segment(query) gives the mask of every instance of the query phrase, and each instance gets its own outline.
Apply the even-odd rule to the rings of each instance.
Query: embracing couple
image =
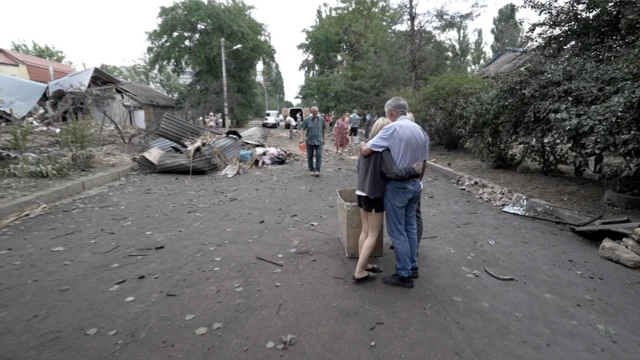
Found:
[[[383,213],[386,213],[387,230],[394,247],[396,259],[396,273],[382,278],[382,282],[388,285],[413,288],[413,279],[418,278],[418,264],[417,259],[418,237],[417,213],[421,195],[422,183],[428,155],[429,138],[423,129],[408,117],[408,104],[404,99],[396,97],[389,100],[385,106],[386,118],[379,118],[373,126],[371,135],[372,140],[360,146],[361,156],[358,163],[358,185],[357,192],[362,221],[362,232],[360,238],[360,252],[359,259],[353,279],[357,283],[375,280],[375,273],[383,272],[378,266],[369,264],[368,261],[383,225]]]

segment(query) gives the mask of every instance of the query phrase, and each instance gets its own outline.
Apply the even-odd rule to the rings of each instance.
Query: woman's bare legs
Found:
[[[363,208],[360,208],[360,212],[362,225],[361,232],[359,239],[359,254],[362,250],[362,248],[365,241],[368,237],[369,226],[367,214],[369,214],[362,209]]]
[[[359,244],[360,248],[359,258],[354,275],[355,278],[361,278],[367,275],[366,269],[370,268],[368,261],[375,246],[378,237],[382,229],[384,213],[367,213],[360,209],[362,213],[366,214],[368,226],[368,235],[364,241],[362,241],[362,232]],[[363,222],[363,229],[364,227],[364,220]]]

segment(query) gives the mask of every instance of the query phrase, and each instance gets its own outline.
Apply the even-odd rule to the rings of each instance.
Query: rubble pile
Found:
[[[460,176],[451,181],[458,186],[460,190],[469,192],[475,194],[477,198],[484,202],[490,202],[496,206],[506,206],[512,204],[515,199],[524,197],[524,195],[514,192],[510,189],[493,184],[481,179],[476,179],[470,176]]]
[[[636,228],[629,238],[625,238],[620,241],[615,241],[608,238],[604,239],[599,249],[599,254],[603,257],[611,261],[621,264],[630,268],[640,268],[640,228]]]
[[[177,173],[204,174],[214,171],[221,171],[221,174],[230,177],[246,171],[257,163],[261,165],[266,151],[264,147],[269,137],[269,129],[261,128],[252,128],[240,133],[232,130],[224,134],[195,125],[169,114],[165,114],[159,127],[158,133],[160,137],[151,143],[151,148],[142,154],[135,160],[145,168],[151,171],[161,173]],[[278,156],[277,161],[263,162],[267,164],[282,164],[286,161],[287,153],[279,149],[267,148],[272,156]]]

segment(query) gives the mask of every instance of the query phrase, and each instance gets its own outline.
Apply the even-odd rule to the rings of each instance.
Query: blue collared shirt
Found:
[[[405,116],[401,116],[394,122],[384,127],[373,139],[368,142],[367,146],[374,151],[381,151],[389,149],[398,168],[404,168],[409,167],[416,163],[428,160],[429,150],[429,139],[424,129]]]

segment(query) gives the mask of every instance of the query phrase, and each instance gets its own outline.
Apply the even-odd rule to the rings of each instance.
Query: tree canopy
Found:
[[[226,43],[226,60],[229,109],[231,118],[241,122],[246,120],[260,108],[259,85],[256,81],[256,66],[258,62],[273,63],[275,53],[264,25],[255,20],[249,12],[254,8],[238,0],[231,0],[224,2],[193,0],[185,0],[166,7],[161,7],[158,17],[159,27],[148,34],[149,67],[160,72],[167,70],[179,75],[188,70],[192,71],[193,80],[187,85],[183,96],[185,109],[203,113],[214,110],[222,112],[223,106],[221,39],[224,38]],[[235,45],[242,45],[241,49],[231,50]]]
[[[32,40],[32,45],[30,45],[23,41],[18,41],[17,43],[12,41],[11,44],[11,50],[25,54],[31,55],[45,59],[62,63],[67,58],[63,51],[57,49],[52,45],[41,45]]]
[[[493,27],[491,31],[493,37],[493,41],[491,48],[494,57],[496,56],[507,48],[516,48],[522,45],[524,30],[517,18],[518,9],[514,4],[510,3],[499,9],[497,16],[493,18]]]

